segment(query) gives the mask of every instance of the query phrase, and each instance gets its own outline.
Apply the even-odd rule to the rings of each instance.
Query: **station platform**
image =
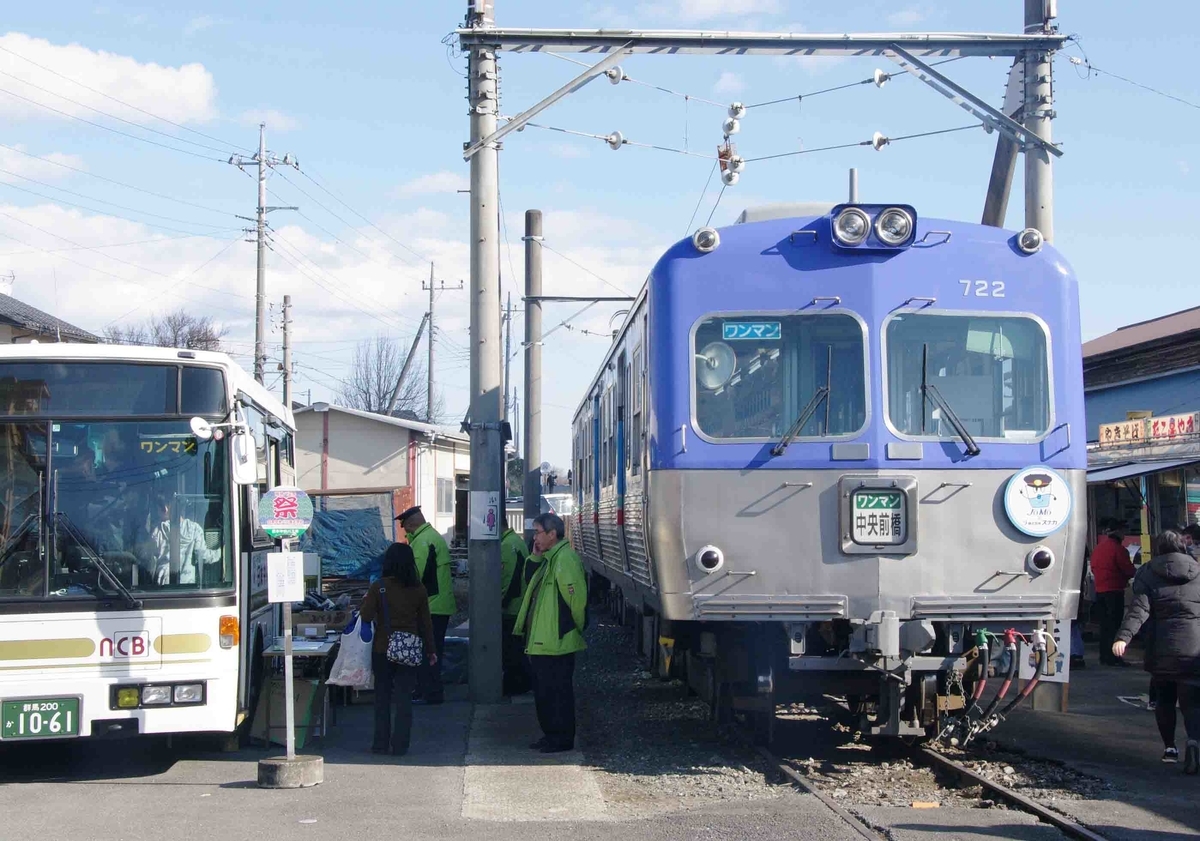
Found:
[[[995,731],[994,740],[1001,745],[1013,747],[1034,755],[1060,762],[1112,784],[1104,799],[1056,801],[1052,806],[1114,841],[1165,841],[1169,839],[1200,837],[1200,776],[1184,776],[1182,763],[1168,764],[1161,762],[1163,747],[1152,712],[1146,706],[1149,676],[1142,668],[1140,648],[1131,648],[1126,655],[1129,667],[1100,666],[1096,644],[1086,645],[1086,668],[1071,671],[1068,711],[1064,713],[1020,708]],[[1181,716],[1177,720],[1176,744],[1182,757],[1186,737]]]

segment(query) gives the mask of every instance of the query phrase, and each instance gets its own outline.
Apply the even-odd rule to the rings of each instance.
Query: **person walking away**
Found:
[[[510,696],[523,694],[529,691],[531,684],[528,665],[522,649],[522,639],[514,634],[517,615],[520,609],[527,586],[538,564],[532,559],[524,540],[512,528],[505,528],[501,538],[501,577],[503,693]]]
[[[524,595],[515,623],[515,633],[525,638],[525,653],[529,656],[538,721],[544,736],[530,747],[548,754],[574,749],[575,727],[573,676],[576,652],[586,649],[582,631],[586,628],[586,579],[581,561],[564,537],[566,529],[561,518],[553,514],[542,514],[534,520],[534,539],[535,557],[540,556],[540,565],[534,574]]]
[[[1126,666],[1124,659],[1113,655],[1112,647],[1124,610],[1124,595],[1127,583],[1135,576],[1135,570],[1128,553],[1122,544],[1125,534],[1124,525],[1118,520],[1110,518],[1102,523],[1103,534],[1099,537],[1090,559],[1091,569],[1095,580],[1096,606],[1099,611],[1100,626],[1099,653],[1101,663],[1107,665]]]
[[[404,755],[410,746],[412,718],[412,693],[417,679],[418,667],[392,662],[386,654],[391,633],[400,632],[418,635],[424,642],[425,662],[436,663],[439,658],[435,650],[434,636],[427,592],[419,579],[412,549],[407,544],[393,543],[385,553],[381,578],[371,585],[360,607],[360,616],[363,622],[376,621],[372,647],[372,666],[374,678],[374,705],[375,721],[371,752]],[[393,705],[395,714],[394,727],[392,721]]]
[[[452,578],[452,561],[449,548],[445,540],[424,518],[420,506],[413,506],[400,514],[397,518],[407,535],[408,545],[412,548],[419,577],[428,594],[430,612],[433,624],[433,633],[437,657],[436,662],[421,666],[413,698],[417,703],[438,704],[444,702],[444,691],[441,676],[441,664],[447,627],[456,609]]]
[[[1174,752],[1175,706],[1177,701],[1182,712],[1188,741],[1185,752],[1185,773],[1196,774],[1200,769],[1200,562],[1188,555],[1182,535],[1177,530],[1167,530],[1156,539],[1155,556],[1145,571],[1135,579],[1133,600],[1112,646],[1113,656],[1122,658],[1128,643],[1147,620],[1153,618],[1154,630],[1147,650],[1146,667],[1154,676],[1158,693],[1156,719],[1165,744],[1164,761],[1173,761],[1178,754]],[[1175,692],[1166,689],[1170,684]]]

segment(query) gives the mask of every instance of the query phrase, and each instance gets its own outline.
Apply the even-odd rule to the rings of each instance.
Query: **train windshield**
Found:
[[[701,321],[695,330],[693,349],[694,362],[695,416],[698,432],[713,440],[776,440],[790,428],[820,389],[828,386],[830,392],[797,433],[796,438],[848,435],[859,432],[866,423],[864,329],[858,319],[843,313],[742,315],[712,316]]]
[[[933,314],[914,313],[895,316],[885,326],[888,417],[900,434],[950,439],[959,437],[949,420],[923,392],[922,384],[934,385],[971,437],[1015,441],[1039,437],[1050,428],[1051,403],[1046,332],[1041,324],[1030,317]]]

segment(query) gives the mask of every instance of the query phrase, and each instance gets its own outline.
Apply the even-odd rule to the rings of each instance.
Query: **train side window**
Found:
[[[888,419],[899,434],[951,439],[957,437],[947,418],[928,400],[921,400],[923,382],[934,385],[973,437],[1016,442],[1036,438],[1050,429],[1052,414],[1047,335],[1044,326],[1027,316],[986,316],[928,313],[907,313],[890,318],[884,329]]]
[[[630,456],[630,469],[633,476],[640,472],[642,421],[642,408],[644,381],[644,374],[642,370],[642,352],[640,347],[634,350],[632,366],[632,425],[629,444]]]

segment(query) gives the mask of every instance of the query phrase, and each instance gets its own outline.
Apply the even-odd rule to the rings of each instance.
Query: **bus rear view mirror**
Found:
[[[241,426],[235,429],[235,434],[230,436],[232,456],[232,477],[235,484],[240,485],[253,485],[258,483],[258,474],[256,461],[254,440],[247,427]]]

